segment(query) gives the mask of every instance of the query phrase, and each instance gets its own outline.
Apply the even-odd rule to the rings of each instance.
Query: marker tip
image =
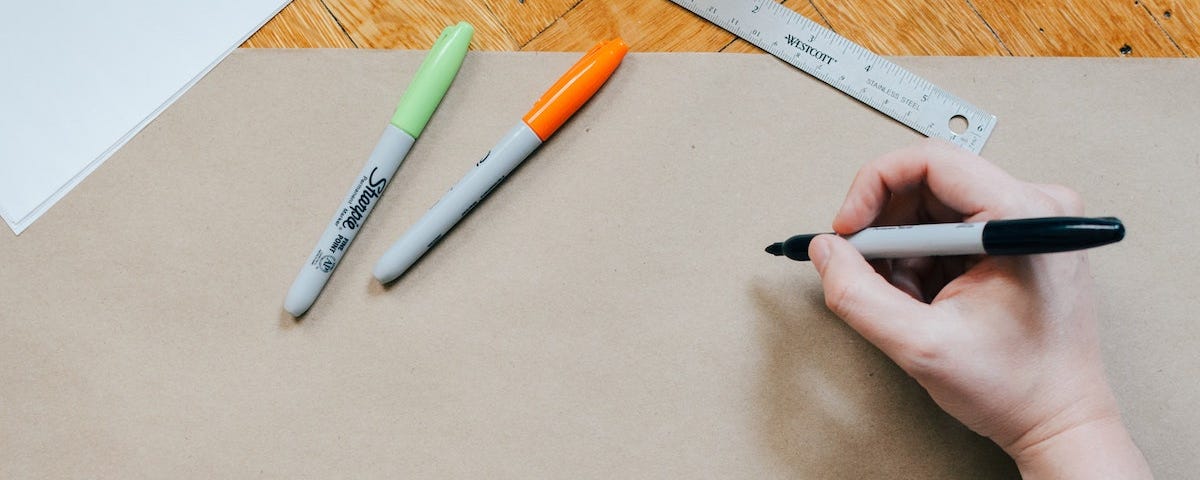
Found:
[[[775,243],[766,247],[765,251],[770,254],[777,256],[783,255],[783,243]]]

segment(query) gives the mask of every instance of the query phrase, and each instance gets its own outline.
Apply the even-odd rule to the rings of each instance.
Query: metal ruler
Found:
[[[995,126],[996,117],[945,91],[927,81],[772,0],[670,0],[685,8],[926,136],[943,138],[976,153],[980,152]]]

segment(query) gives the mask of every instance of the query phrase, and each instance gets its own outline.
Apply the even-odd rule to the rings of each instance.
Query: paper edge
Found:
[[[17,237],[64,197],[80,183],[126,144],[209,73],[235,50],[290,4],[293,0],[285,0],[251,30],[235,42],[185,84],[144,119],[128,131],[78,173],[63,184],[52,194],[22,218],[13,220],[11,215],[0,205],[0,216]]]

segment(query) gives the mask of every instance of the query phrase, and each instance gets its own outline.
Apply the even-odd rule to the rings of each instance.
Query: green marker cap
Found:
[[[415,138],[419,137],[461,67],[474,31],[474,27],[465,21],[444,29],[419,68],[412,82],[401,98],[391,122],[395,126]]]

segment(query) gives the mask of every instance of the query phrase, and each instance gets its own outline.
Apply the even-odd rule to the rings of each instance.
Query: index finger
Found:
[[[865,165],[857,174],[833,223],[834,232],[845,235],[851,234],[871,225],[882,211],[892,196],[926,186],[938,200],[966,218],[988,211],[1003,211],[1021,199],[1025,184],[981,157],[943,141],[930,139],[900,150],[889,153]]]

